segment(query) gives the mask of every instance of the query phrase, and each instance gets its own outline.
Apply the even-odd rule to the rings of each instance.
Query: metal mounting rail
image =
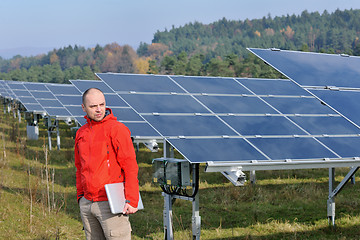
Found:
[[[221,172],[228,171],[228,172],[240,170],[244,171],[265,170],[276,170],[299,169],[324,168],[350,167],[355,167],[360,166],[360,157],[355,157],[353,158],[342,158],[332,159],[328,158],[324,159],[317,159],[295,160],[291,159],[281,160],[258,160],[260,161],[253,160],[249,161],[229,162],[221,162],[209,161],[207,162],[205,172]]]

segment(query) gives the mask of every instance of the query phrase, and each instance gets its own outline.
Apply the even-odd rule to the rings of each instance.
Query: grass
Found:
[[[204,166],[200,166],[200,199],[201,239],[360,239],[360,188],[358,183],[354,185],[348,184],[336,198],[336,229],[328,226],[326,203],[328,192],[328,169],[274,171],[258,171],[256,185],[247,184],[243,187],[235,187],[219,173],[204,173]],[[84,239],[76,198],[73,147],[74,141],[69,126],[61,123],[61,150],[56,150],[56,137],[53,138],[53,150],[46,155],[47,134],[44,126],[40,125],[40,140],[26,140],[26,122],[19,123],[11,115],[0,112],[0,239]],[[163,199],[160,188],[152,182],[152,158],[162,157],[162,150],[154,154],[145,148],[140,148],[137,157],[139,165],[139,182],[145,209],[131,216],[133,231],[133,239],[163,239]],[[174,239],[192,239],[191,226],[191,202],[176,199],[173,206]],[[349,170],[345,168],[336,170],[336,181],[340,182]],[[358,176],[355,181],[360,181]]]

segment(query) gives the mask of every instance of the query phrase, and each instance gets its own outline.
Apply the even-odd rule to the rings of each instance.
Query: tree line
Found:
[[[72,79],[96,79],[95,72],[113,72],[151,74],[167,74],[205,76],[222,76],[264,78],[278,78],[282,76],[246,50],[247,47],[256,47],[265,48],[274,47],[283,49],[335,53],[346,53],[352,55],[360,55],[360,10],[338,10],[330,14],[325,10],[321,15],[317,12],[309,13],[305,10],[299,15],[290,15],[273,18],[269,15],[260,19],[238,21],[223,19],[210,24],[204,24],[197,22],[186,24],[185,26],[155,33],[151,44],[143,43],[135,50],[129,45],[120,46],[117,42],[103,46],[97,45],[91,49],[75,45],[53,50],[45,54],[29,57],[16,56],[10,59],[4,59],[0,57],[0,79],[7,80],[39,82],[66,83]]]

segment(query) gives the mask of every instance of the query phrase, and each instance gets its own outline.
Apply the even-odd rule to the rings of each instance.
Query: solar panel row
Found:
[[[128,74],[96,74],[100,78],[165,138],[192,163],[215,161],[239,161],[289,159],[309,159],[355,157],[360,155],[359,151],[351,144],[344,149],[344,138],[359,141],[359,129],[331,109],[325,106],[316,98],[289,80],[276,80],[169,76],[136,75]]]

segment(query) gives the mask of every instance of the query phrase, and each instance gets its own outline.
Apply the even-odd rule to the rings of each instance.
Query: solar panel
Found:
[[[170,80],[168,76],[150,75],[143,75],[125,74],[121,75],[109,73],[104,74],[99,72],[97,75],[100,79],[104,81],[110,86],[113,91],[134,92],[168,92],[185,93],[182,89],[172,81]]]
[[[84,118],[84,113],[81,106],[82,102],[82,97],[80,92],[71,84],[48,84],[50,85],[46,85],[47,90],[50,91],[57,100],[66,111],[64,114],[67,113],[73,119],[81,125],[85,124],[87,122]]]
[[[349,119],[360,127],[360,116],[358,113],[360,98],[360,68],[358,67],[360,63],[360,57],[337,54],[326,54],[279,50],[275,51],[269,49],[248,49],[252,52],[282,73],[297,83],[301,85],[313,94],[322,100],[323,103],[328,105]]]
[[[360,74],[360,70],[359,66],[360,62],[360,57],[344,55],[342,54],[325,54],[304,52],[281,50],[261,49],[249,48],[250,51],[268,63],[273,67],[301,85],[306,86],[332,86],[345,87],[360,88],[360,83],[359,78]]]
[[[56,98],[49,90],[50,89],[46,88],[52,84],[44,83],[30,83],[24,82],[23,85],[26,90],[37,102],[45,111],[48,116],[53,117],[59,118],[59,119],[72,117],[71,116],[71,115]]]
[[[284,95],[293,96],[297,96],[308,95],[308,94],[304,89],[300,88],[288,79],[236,79],[242,84],[256,95],[276,95],[280,96]]]
[[[84,92],[91,87],[92,88],[97,88],[101,90],[104,94],[109,94],[107,93],[113,94],[114,92],[105,84],[101,81],[97,80],[70,80],[71,83],[82,93]]]
[[[9,95],[13,97],[12,98],[17,100],[21,102],[21,104],[25,107],[28,112],[31,112],[43,114],[46,112],[45,110],[25,87],[23,82],[17,82],[9,81],[11,82],[4,83],[8,86],[8,91],[12,93]]]
[[[259,79],[253,80],[236,78],[219,78],[199,77],[114,74],[97,74],[101,79],[133,108],[188,160],[193,163],[208,162],[249,161],[261,161],[294,159],[299,160],[307,159],[342,158],[337,152],[322,142],[324,138],[343,137],[353,137],[359,134],[359,129],[343,118],[316,98],[294,83],[288,80],[269,80]]]

